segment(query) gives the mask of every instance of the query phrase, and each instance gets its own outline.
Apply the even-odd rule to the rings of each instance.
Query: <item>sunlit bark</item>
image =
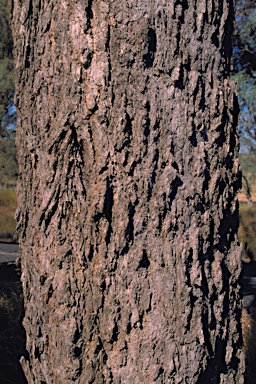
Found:
[[[20,172],[18,222],[25,307],[24,325],[26,330],[29,360],[23,358],[22,363],[29,383],[115,383],[129,384],[154,383],[243,383],[243,362],[240,320],[241,311],[240,290],[237,281],[240,274],[240,252],[237,241],[238,216],[236,195],[240,184],[238,160],[237,105],[234,86],[229,79],[233,9],[232,0],[199,1],[190,0],[178,1],[145,0],[91,1],[45,0],[25,1],[14,0],[13,28],[15,43],[18,124],[17,129]]]

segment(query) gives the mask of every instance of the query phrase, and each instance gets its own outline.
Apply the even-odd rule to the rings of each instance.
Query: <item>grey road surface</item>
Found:
[[[10,243],[0,242],[0,264],[3,263],[14,262],[16,259],[18,255],[18,244]]]

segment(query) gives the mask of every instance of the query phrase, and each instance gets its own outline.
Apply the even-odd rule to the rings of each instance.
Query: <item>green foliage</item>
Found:
[[[11,3],[10,1],[6,0],[0,0],[0,26],[1,30],[0,51],[0,60],[4,57],[12,57],[13,41],[11,33],[10,25]]]
[[[2,240],[6,240],[11,241],[15,240],[15,234],[14,236],[16,225],[16,223],[14,217],[17,205],[17,200],[16,191],[14,190],[9,189],[5,188],[0,188],[0,239]]]
[[[240,163],[243,174],[245,175],[249,183],[252,184],[256,183],[256,155],[252,154],[241,154],[240,157]]]
[[[8,113],[12,106],[14,101],[14,81],[13,60],[10,58],[6,57],[0,60],[0,82],[1,86],[0,91],[0,119],[2,123],[2,135],[6,132],[3,128],[13,122],[14,117],[12,113]]]
[[[0,136],[4,136],[7,134],[6,127],[10,124],[15,124],[15,118],[16,118],[14,110],[12,111],[11,107],[13,106],[14,102],[15,85],[14,84],[14,68],[12,52],[13,46],[13,42],[11,30],[9,22],[10,14],[10,3],[6,0],[0,0],[0,28],[1,32],[0,49]]]
[[[256,260],[256,235],[255,237],[256,229],[256,206],[253,204],[243,203],[240,201],[239,213],[240,213],[239,239],[240,242],[243,243],[244,253],[244,257]],[[240,157],[240,162],[242,171],[248,182],[250,187],[252,200],[255,202],[256,182],[256,155],[252,154],[247,155],[243,154]]]
[[[247,152],[256,153],[256,107],[255,103],[256,97],[256,26],[255,22],[256,18],[256,8],[254,4],[251,0],[237,0],[236,9],[236,27],[234,33],[234,73],[233,78],[238,84],[238,96],[240,108],[240,115],[239,128],[241,140],[241,148]]]
[[[256,29],[255,20],[256,12],[255,3],[250,0],[236,0],[236,19],[235,42],[235,46],[239,49],[240,53],[240,58],[237,58],[237,61],[241,64],[243,68],[247,68],[249,73],[250,69],[256,70],[253,55],[255,54],[256,34]]]
[[[253,260],[256,260],[256,235],[255,237],[256,229],[256,206],[250,206],[245,203],[240,203],[240,210],[239,208],[240,215],[239,238],[239,242],[243,243],[244,249],[244,257],[247,258],[247,257]]]
[[[10,15],[10,2],[7,0],[0,0],[0,28],[1,32],[0,49],[0,186],[14,186],[17,178],[17,166],[15,142],[15,133],[14,131],[16,116],[14,105],[14,94],[15,90],[14,83],[14,68],[12,52],[13,46],[13,40],[9,21]]]
[[[9,187],[14,187],[16,184],[17,177],[18,171],[16,155],[15,139],[13,138],[1,138],[0,136],[0,186]]]
[[[245,71],[241,71],[234,75],[233,78],[238,84],[238,97],[240,108],[239,130],[241,147],[245,152],[250,153],[256,153],[256,108],[255,104],[256,96],[256,85],[255,80],[251,78],[247,75]]]

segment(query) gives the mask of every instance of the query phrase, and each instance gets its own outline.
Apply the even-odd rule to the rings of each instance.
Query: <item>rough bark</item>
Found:
[[[20,169],[18,223],[20,242],[20,258],[26,311],[24,321],[29,359],[21,359],[29,383],[120,383],[124,384],[159,383],[243,383],[243,360],[240,322],[241,310],[240,289],[237,281],[240,274],[240,251],[237,240],[238,214],[237,193],[240,183],[238,159],[237,104],[234,85],[229,79],[233,9],[232,1],[224,0],[201,1],[125,0],[107,1],[93,0],[41,0],[27,1],[14,0],[13,27],[15,41],[17,109],[18,113],[17,136]]]

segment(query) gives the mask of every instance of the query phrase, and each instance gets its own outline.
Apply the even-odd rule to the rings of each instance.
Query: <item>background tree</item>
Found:
[[[29,383],[214,383],[243,383],[243,359],[240,321],[241,311],[240,289],[237,282],[240,274],[240,252],[237,241],[238,214],[236,194],[240,184],[238,161],[237,102],[233,84],[230,80],[231,38],[233,19],[233,1],[219,0],[195,2],[191,0],[171,2],[135,0],[124,1],[48,0],[22,1],[14,0],[13,29],[15,40],[17,107],[18,112],[17,133],[20,172],[18,222],[25,309],[24,325],[26,329],[29,359],[21,359]]]

